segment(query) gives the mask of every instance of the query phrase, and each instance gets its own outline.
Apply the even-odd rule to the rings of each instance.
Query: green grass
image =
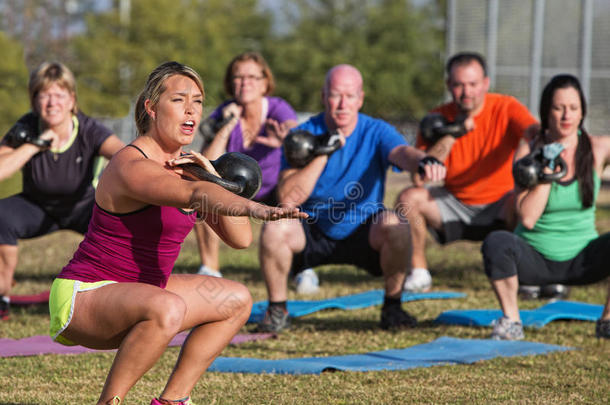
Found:
[[[574,351],[546,355],[495,359],[470,365],[446,366],[387,372],[330,372],[315,376],[295,376],[205,373],[193,391],[193,401],[198,404],[298,404],[321,403],[336,404],[403,403],[607,403],[610,393],[610,341],[598,341],[594,336],[594,324],[590,322],[567,322],[555,321],[540,329],[526,330],[527,340],[576,347]],[[420,324],[416,329],[402,332],[386,332],[378,327],[379,307],[350,311],[328,310],[293,320],[293,329],[274,339],[227,347],[222,356],[277,358],[338,355],[406,347],[431,341],[441,336],[465,338],[487,338],[490,329],[437,325],[432,322],[443,310],[463,308],[497,308],[497,303],[483,272],[478,243],[460,242],[443,247],[431,242],[427,250],[436,290],[453,290],[468,293],[464,299],[420,301],[407,304],[407,309],[419,318]],[[111,352],[79,355],[49,355],[0,359],[0,404],[43,404],[92,403],[96,401],[113,358]],[[47,290],[53,277],[69,259],[80,241],[80,236],[71,232],[61,232],[41,238],[22,242],[14,293],[32,293]],[[366,272],[347,266],[327,266],[318,269],[322,284],[316,299],[381,288],[381,280],[369,277]],[[256,245],[242,252],[223,248],[221,255],[223,275],[248,285],[255,300],[265,299],[266,295],[256,257]],[[159,361],[129,393],[127,404],[146,404],[161,391],[178,355],[178,348],[169,348]],[[18,338],[47,333],[48,323],[47,307],[15,308],[11,320],[0,323],[0,337]],[[176,265],[176,272],[193,272],[200,264],[194,237],[189,235]],[[607,288],[605,282],[590,286],[573,288],[570,299],[599,304],[604,304]],[[600,232],[610,230],[610,192],[606,191],[601,195],[598,222]],[[395,175],[389,180],[388,201],[393,199],[404,178]],[[535,308],[543,302],[521,302],[521,308]],[[289,299],[300,299],[291,289]]]
[[[20,192],[22,187],[22,178],[21,171],[19,171],[12,176],[0,182],[0,199]]]

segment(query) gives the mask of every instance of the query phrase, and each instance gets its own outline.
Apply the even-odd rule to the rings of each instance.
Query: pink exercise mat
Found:
[[[37,294],[25,295],[10,295],[10,304],[16,306],[20,306],[42,304],[47,304],[49,300],[50,291],[48,290]]]
[[[0,357],[28,356],[46,354],[76,354],[92,352],[98,351],[81,346],[65,346],[53,341],[50,336],[44,335],[39,335],[21,339],[14,339],[0,338]],[[251,341],[262,340],[277,337],[272,333],[254,333],[250,334],[238,334],[229,343],[235,345]],[[174,337],[168,346],[181,346],[189,332],[182,332]]]

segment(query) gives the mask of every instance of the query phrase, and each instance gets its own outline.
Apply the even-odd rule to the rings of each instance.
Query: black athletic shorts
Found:
[[[255,202],[256,201],[269,206],[274,206],[274,207],[279,205],[279,202],[277,196],[277,187],[276,187],[268,193],[264,198],[260,199],[255,199]]]
[[[0,200],[0,244],[15,245],[19,239],[28,239],[48,234],[61,229],[69,229],[84,234],[87,230],[92,213],[94,199],[83,200],[74,205],[68,214],[59,214],[55,215],[44,210],[37,204],[20,193]]]
[[[301,221],[305,233],[306,243],[304,250],[294,255],[291,270],[292,276],[306,269],[324,264],[348,264],[358,266],[374,276],[382,276],[382,270],[380,264],[380,254],[369,245],[369,232],[372,224],[382,210],[372,215],[351,234],[346,239],[338,240],[330,238],[323,233],[315,223],[311,223],[306,219]]]

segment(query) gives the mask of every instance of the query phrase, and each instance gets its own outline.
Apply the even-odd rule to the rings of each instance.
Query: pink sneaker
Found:
[[[156,398],[153,398],[150,404],[151,405],[195,405],[191,402],[190,397],[189,397],[184,400],[178,401],[179,402],[174,401],[160,400]]]

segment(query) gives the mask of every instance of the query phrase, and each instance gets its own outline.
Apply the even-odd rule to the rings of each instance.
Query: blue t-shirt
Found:
[[[300,208],[311,216],[308,220],[314,222],[326,236],[336,240],[345,239],[372,215],[384,208],[383,201],[386,173],[390,165],[388,158],[391,151],[397,146],[407,144],[403,136],[391,125],[383,121],[360,113],[357,125],[352,134],[347,137],[345,145],[331,155],[311,194]],[[325,114],[321,113],[295,128],[308,131],[315,135],[320,135],[328,132],[324,119]],[[282,155],[282,170],[290,167]]]

